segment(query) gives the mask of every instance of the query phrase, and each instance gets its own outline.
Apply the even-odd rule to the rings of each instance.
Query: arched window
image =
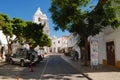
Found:
[[[40,16],[38,19],[39,23],[41,20]]]

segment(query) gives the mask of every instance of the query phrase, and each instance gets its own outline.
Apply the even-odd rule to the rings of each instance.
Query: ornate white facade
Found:
[[[33,17],[33,22],[38,24],[42,23],[41,24],[45,25],[43,29],[44,33],[48,35],[50,35],[50,30],[48,24],[48,19],[46,15],[47,14],[43,14],[40,9],[41,8],[38,8]]]

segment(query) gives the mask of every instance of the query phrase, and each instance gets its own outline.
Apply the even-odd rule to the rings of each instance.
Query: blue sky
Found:
[[[0,13],[6,14],[11,18],[15,17],[20,18],[26,21],[32,21],[34,13],[35,13],[38,7],[40,7],[42,12],[47,15],[49,21],[50,33],[51,38],[54,34],[55,35],[58,37],[60,37],[64,35],[69,35],[70,33],[66,31],[64,32],[60,31],[62,30],[57,31],[56,32],[53,28],[54,25],[51,18],[51,14],[50,14],[49,10],[48,10],[51,5],[50,2],[50,0],[0,0]],[[90,4],[97,4],[95,3],[99,0],[92,0],[92,3]]]

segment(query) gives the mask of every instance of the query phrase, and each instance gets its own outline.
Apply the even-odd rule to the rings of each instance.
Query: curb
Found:
[[[68,63],[75,69],[78,71],[89,80],[94,80],[92,78],[88,77],[88,75],[83,73],[80,69],[77,68],[79,67],[73,64],[67,59],[66,58],[63,54],[62,57],[67,63]]]

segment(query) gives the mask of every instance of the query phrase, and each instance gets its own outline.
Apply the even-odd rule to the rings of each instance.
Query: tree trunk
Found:
[[[84,57],[84,65],[87,66],[88,64],[88,43],[89,45],[87,38],[88,37],[84,38],[85,42],[85,46]]]
[[[11,56],[12,52],[12,44],[8,44],[8,54],[10,54]]]
[[[6,62],[9,62],[10,57],[12,53],[12,44],[8,44],[8,54],[6,54]]]

